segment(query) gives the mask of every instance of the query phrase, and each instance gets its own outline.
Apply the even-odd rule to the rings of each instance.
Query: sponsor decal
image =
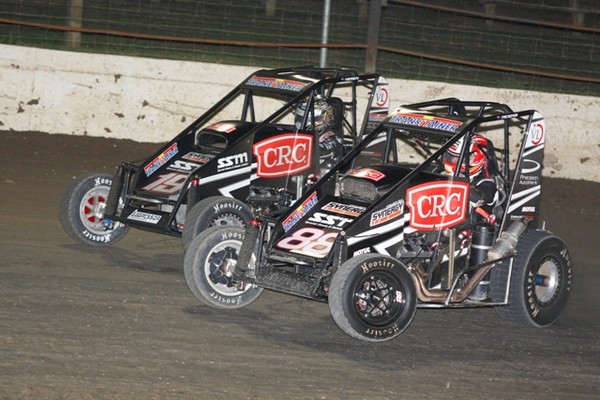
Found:
[[[365,178],[374,181],[379,181],[384,178],[385,178],[386,175],[381,172],[374,169],[368,168],[360,168],[350,172],[348,175],[361,178]]]
[[[388,205],[382,210],[376,211],[371,214],[370,226],[372,227],[380,224],[385,223],[398,217],[402,215],[404,208],[404,200],[398,200]]]
[[[200,164],[198,164],[181,160],[177,160],[167,167],[168,171],[169,170],[188,173],[200,166]]]
[[[355,219],[338,215],[334,215],[320,212],[316,212],[310,216],[306,222],[306,224],[318,226],[322,227],[326,227],[338,230],[340,230],[346,225]]]
[[[368,118],[369,122],[380,122],[384,121],[387,116],[387,113],[383,112],[379,113],[373,112],[371,113],[369,113],[369,117]]]
[[[358,250],[353,253],[353,256],[359,256],[357,255],[367,254],[371,253],[371,251],[370,247],[366,247],[368,248],[363,248]]]
[[[372,106],[375,107],[389,107],[389,93],[387,87],[383,86],[378,86],[374,95],[373,100]]]
[[[237,128],[235,124],[224,122],[219,122],[212,124],[206,128],[208,129],[224,133],[230,133],[236,130]]]
[[[221,172],[238,168],[244,166],[248,164],[249,158],[247,153],[239,153],[237,154],[220,158],[217,161],[218,165],[217,166],[217,171]]]
[[[306,215],[307,212],[315,206],[318,201],[317,194],[318,193],[314,192],[293,212],[283,222],[283,227],[286,232],[294,226],[302,217]]]
[[[444,229],[457,225],[466,219],[468,208],[468,200],[469,184],[464,182],[431,182],[412,187],[407,190],[407,205],[411,210],[409,226],[415,229],[422,230],[427,230]]]
[[[199,164],[204,164],[208,162],[213,158],[216,157],[213,155],[194,152],[190,152],[183,156],[182,155],[182,159],[188,160],[194,162],[201,163]]]
[[[540,145],[544,143],[545,137],[545,124],[543,120],[532,124],[528,132],[527,143],[527,148]]]
[[[536,207],[532,206],[524,206],[523,208],[522,206],[521,212],[528,213],[532,213],[536,212]]]
[[[299,173],[308,169],[312,166],[313,140],[313,135],[303,134],[285,133],[262,141],[253,145],[253,152],[257,159],[257,176],[267,178],[273,178],[287,176]]]
[[[520,207],[524,206],[540,196],[541,192],[541,186],[536,185],[519,191],[512,194],[510,200],[507,212],[509,214],[515,211]]]
[[[144,171],[147,177],[151,175],[162,166],[166,164],[170,159],[178,153],[177,143],[174,143],[151,162],[144,167]]]
[[[461,122],[444,118],[418,114],[402,113],[394,115],[390,119],[391,122],[399,124],[416,126],[453,132],[457,130],[462,124]]]
[[[152,224],[157,224],[163,216],[141,211],[137,209],[131,213],[126,219],[139,221]]]
[[[246,85],[253,86],[293,91],[297,92],[302,90],[306,85],[307,83],[296,81],[284,79],[275,78],[267,77],[254,76],[246,82]]]
[[[356,205],[339,203],[337,202],[330,202],[325,205],[322,208],[323,211],[330,211],[339,214],[346,215],[354,217],[360,216],[366,209],[366,207]]]

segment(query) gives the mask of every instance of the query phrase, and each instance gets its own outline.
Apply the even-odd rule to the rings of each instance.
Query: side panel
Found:
[[[322,199],[318,198],[317,192],[313,192],[302,204],[283,221],[283,228],[286,233],[277,238],[274,245],[276,249],[320,259],[326,257],[331,251],[337,236],[358,217],[366,210],[366,205],[360,205],[349,201],[328,196]]]
[[[536,222],[539,215],[539,209],[541,197],[541,183],[543,163],[543,153],[545,142],[546,130],[544,118],[539,112],[535,111],[527,128],[524,135],[518,162],[514,174],[513,182],[506,209],[505,223],[512,219],[517,219],[524,217]]]

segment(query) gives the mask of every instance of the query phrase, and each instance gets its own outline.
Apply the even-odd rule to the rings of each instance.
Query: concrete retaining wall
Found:
[[[29,131],[132,139],[143,142],[164,142],[171,138],[257,68],[177,61],[55,51],[4,45],[0,45],[0,130]],[[598,132],[600,98],[516,90],[495,89],[483,87],[390,79],[391,107],[408,103],[446,97],[457,97],[463,100],[490,100],[508,104],[513,110],[536,109],[546,117],[547,134],[544,175],[564,178],[600,181],[600,136]]]

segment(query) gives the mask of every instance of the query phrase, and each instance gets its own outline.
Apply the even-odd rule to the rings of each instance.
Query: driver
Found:
[[[500,205],[503,200],[501,196],[504,191],[501,179],[499,175],[493,146],[491,141],[480,135],[476,134],[471,137],[470,143],[468,167],[469,167],[468,178],[471,185],[470,196],[469,200],[474,213],[473,217],[475,222],[481,220],[494,224],[501,211]],[[463,138],[451,146],[446,152],[443,157],[446,174],[456,176],[457,166],[464,142]],[[458,176],[466,176],[466,166],[463,160]]]
[[[341,99],[332,97],[328,99],[324,99],[319,96],[314,99],[314,129],[318,135],[319,141],[319,164],[329,170],[343,155],[343,113],[344,107]],[[304,121],[307,127],[312,126],[312,114],[309,112],[305,122],[304,120],[308,103],[305,99],[296,109],[295,124],[296,129],[301,129]]]

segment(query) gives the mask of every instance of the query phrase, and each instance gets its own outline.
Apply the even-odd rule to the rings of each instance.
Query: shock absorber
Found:
[[[470,257],[469,263],[470,267],[475,267],[485,261],[487,257],[488,251],[492,246],[494,241],[495,231],[495,226],[487,223],[480,223],[475,225],[473,232]],[[484,300],[488,298],[489,278],[489,274],[488,272],[470,294],[468,299],[479,301]],[[470,277],[474,274],[471,271]]]
[[[123,172],[122,166],[119,166],[116,174],[112,177],[112,181],[105,207],[104,214],[107,215],[112,215],[116,214],[123,186],[124,181]]]
[[[239,253],[236,265],[232,273],[235,278],[242,278],[248,269],[251,261],[253,252],[259,235],[260,223],[257,219],[253,219],[246,225],[245,234]]]

